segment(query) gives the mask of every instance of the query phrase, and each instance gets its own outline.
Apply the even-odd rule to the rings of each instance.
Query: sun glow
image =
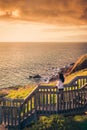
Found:
[[[39,42],[37,41],[42,42],[75,42],[79,41],[82,42],[86,42],[87,40],[87,26],[83,27],[85,26],[77,26],[79,27],[74,26],[70,27],[72,26],[61,26],[49,24],[39,23],[31,22],[15,21],[0,21],[0,41],[4,41],[5,42],[9,41],[16,42],[16,41],[19,42]],[[13,11],[15,12],[13,13],[16,18],[18,15],[17,11]]]
[[[2,10],[0,10],[0,16],[6,15],[4,14],[6,13]]]
[[[17,9],[13,9],[15,10],[0,10],[0,16],[9,16],[11,19],[11,17],[14,18],[19,18],[20,16],[20,11]]]
[[[20,15],[20,14],[19,10],[13,10],[12,13],[12,17],[19,17]]]

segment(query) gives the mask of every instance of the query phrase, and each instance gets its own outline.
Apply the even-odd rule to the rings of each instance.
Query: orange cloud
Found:
[[[50,23],[63,24],[72,24],[74,25],[87,24],[87,0],[0,0],[0,12],[4,12],[2,13],[0,13],[1,14],[0,17],[1,19],[6,18],[10,19],[11,18],[15,18],[23,20],[32,21],[46,22]]]

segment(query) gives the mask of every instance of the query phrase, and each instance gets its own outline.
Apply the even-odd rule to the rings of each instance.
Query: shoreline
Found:
[[[43,84],[44,83],[49,84],[56,81],[57,80],[57,76],[58,72],[62,72],[66,78],[66,83],[67,82],[69,82],[67,79],[68,77],[68,79],[72,79],[73,77],[77,75],[81,75],[82,73],[81,71],[80,73],[78,72],[84,69],[87,69],[87,54],[83,55],[74,63],[67,64],[67,65],[60,68],[55,68],[53,67],[54,74],[53,75],[52,74],[50,78],[50,76],[47,77],[46,75],[46,79],[44,79],[43,83],[41,80],[41,78],[45,78],[43,77],[41,76],[37,74],[37,75],[32,77],[31,75],[30,79],[34,79],[34,80],[38,79],[39,82],[37,82],[31,81],[33,82],[29,84],[21,85],[11,86],[3,88],[0,88],[0,97],[6,96],[7,95],[12,94],[12,91],[11,92],[10,94],[10,89],[11,91],[12,89],[15,93],[13,93],[14,96],[16,93],[16,91],[18,91],[20,96],[20,92],[22,89],[23,94],[25,90],[27,94],[27,92],[26,90],[28,90],[30,92],[33,88],[34,87],[39,84]],[[83,76],[84,75],[86,74],[87,76],[87,70],[83,72]],[[77,73],[77,74],[75,73],[76,71]]]
[[[4,97],[9,94],[10,90],[18,90],[19,88],[26,88],[26,86],[28,86],[26,83],[25,85],[8,86],[10,87],[0,88],[0,98]],[[74,63],[70,63],[70,64],[61,68],[59,68],[59,71],[62,71],[63,73],[66,73],[66,72],[68,69],[71,69],[71,68],[74,65]],[[53,75],[52,77],[49,78],[49,83],[53,81],[56,81],[56,75]],[[36,85],[38,84],[36,83]],[[53,76],[55,76],[53,77]],[[29,86],[30,86],[30,85]]]

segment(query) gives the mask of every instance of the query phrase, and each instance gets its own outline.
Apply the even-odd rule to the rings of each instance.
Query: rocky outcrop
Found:
[[[38,73],[37,75],[31,76],[29,76],[29,79],[33,78],[36,79],[34,78],[39,78],[40,80],[41,77]]]
[[[83,70],[81,69],[86,69],[87,67],[87,54],[86,54],[82,56],[76,61],[78,62],[75,63],[71,63],[67,65],[62,67],[63,68],[58,68],[57,67],[56,72],[61,72],[66,76],[70,75],[70,74],[75,72],[78,71]],[[57,80],[57,74],[55,73],[55,69],[53,66],[52,70],[54,70],[54,76],[53,74],[50,78],[49,75],[47,79],[44,79],[44,77],[38,74],[37,74],[33,76],[29,76],[29,79],[36,79],[34,80],[38,79],[40,82],[43,78],[45,83],[45,81],[49,81],[49,82]]]
[[[69,74],[79,71],[83,69],[86,69],[87,67],[87,54],[86,54],[82,56],[81,56],[74,65],[69,73]]]

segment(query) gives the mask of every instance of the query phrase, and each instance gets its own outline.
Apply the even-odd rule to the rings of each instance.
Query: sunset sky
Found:
[[[24,41],[29,42],[75,42],[87,42],[87,0],[0,0],[0,42],[24,42]]]

